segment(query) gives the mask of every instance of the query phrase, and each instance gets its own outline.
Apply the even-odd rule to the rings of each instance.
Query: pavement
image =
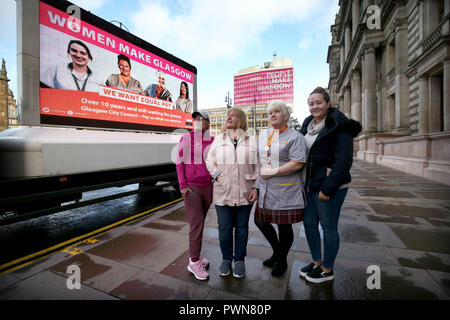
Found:
[[[355,160],[352,169],[352,181],[342,209],[339,224],[341,243],[334,270],[335,280],[325,284],[311,284],[299,277],[299,269],[311,261],[302,223],[294,224],[295,239],[288,257],[288,270],[282,278],[271,277],[271,269],[263,266],[261,262],[272,254],[269,245],[253,222],[253,212],[250,218],[246,263],[247,275],[241,279],[219,276],[218,271],[221,260],[216,212],[213,205],[209,210],[205,224],[202,254],[210,261],[208,281],[198,281],[186,269],[188,258],[188,225],[182,201],[142,219],[122,226],[48,256],[16,271],[0,276],[0,300],[229,300],[450,300],[450,187],[384,167]],[[81,289],[76,289],[77,269],[81,278]]]

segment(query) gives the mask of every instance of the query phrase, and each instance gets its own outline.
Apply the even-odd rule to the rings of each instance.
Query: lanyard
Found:
[[[274,132],[275,130],[273,128],[269,136],[266,147],[265,148],[266,153],[267,157],[269,157],[269,153],[270,147],[275,139],[283,132],[289,127],[287,126],[286,126],[281,130],[277,130],[277,133],[274,137]]]
[[[89,74],[86,78],[81,89],[80,88],[79,83],[78,85],[78,80],[73,73],[72,76],[76,85],[76,86],[79,92],[80,91],[84,91],[87,83],[87,81],[89,77]]]

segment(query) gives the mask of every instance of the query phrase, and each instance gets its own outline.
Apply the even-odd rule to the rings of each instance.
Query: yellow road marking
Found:
[[[77,255],[83,252],[83,250],[78,248],[68,247],[61,251],[61,252],[65,252],[70,254],[73,255]]]
[[[17,270],[45,257],[49,256],[55,252],[50,253],[44,256],[40,256],[48,252],[57,250],[59,248],[63,247],[63,251],[72,247],[86,240],[85,238],[94,235],[101,235],[107,232],[112,231],[114,228],[131,220],[135,220],[143,216],[180,201],[184,198],[180,198],[164,204],[133,216],[114,223],[104,227],[74,238],[63,242],[48,248],[40,251],[15,260],[2,265],[0,265],[0,270],[4,269],[10,266],[12,266],[21,262],[27,260],[37,257],[37,259],[30,261],[3,272],[0,272],[0,277],[11,272]],[[71,246],[64,247],[68,244],[71,244]],[[97,233],[102,232],[101,234]],[[75,244],[72,242],[76,242]]]

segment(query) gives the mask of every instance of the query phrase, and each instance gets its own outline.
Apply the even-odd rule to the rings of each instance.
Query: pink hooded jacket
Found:
[[[178,146],[176,166],[180,190],[185,188],[189,185],[198,186],[206,186],[212,184],[212,178],[206,167],[205,160],[211,145],[215,137],[211,137],[208,141],[209,134],[207,134],[203,137],[204,132],[193,130],[189,133],[183,135]]]

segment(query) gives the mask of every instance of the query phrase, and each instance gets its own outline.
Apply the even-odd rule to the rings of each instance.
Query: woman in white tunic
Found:
[[[303,185],[300,170],[306,160],[306,146],[304,138],[299,132],[287,126],[290,113],[284,102],[276,101],[268,105],[269,121],[272,128],[262,131],[259,136],[258,149],[260,172],[260,176],[255,186],[259,191],[258,202],[255,212],[255,223],[269,242],[273,250],[273,255],[262,263],[266,266],[273,267],[272,276],[283,276],[287,268],[287,256],[293,242],[293,235],[292,224],[303,220],[303,211],[305,206]],[[278,236],[271,222],[278,225]]]

